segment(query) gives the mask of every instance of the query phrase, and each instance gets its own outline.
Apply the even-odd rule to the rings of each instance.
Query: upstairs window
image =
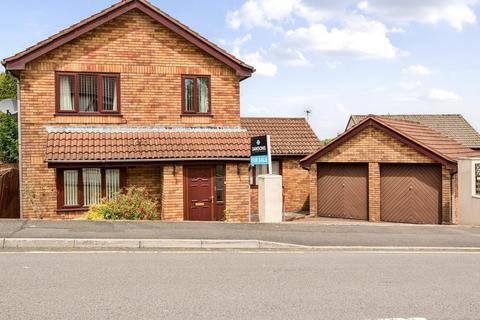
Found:
[[[182,114],[210,114],[211,110],[210,103],[210,76],[182,76]]]
[[[120,109],[119,103],[120,79],[119,74],[102,74],[72,73],[57,73],[56,95],[57,99],[57,112],[62,113],[77,113],[81,114],[110,113],[118,113]]]

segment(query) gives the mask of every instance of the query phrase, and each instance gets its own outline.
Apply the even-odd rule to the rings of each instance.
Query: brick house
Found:
[[[460,142],[459,131],[448,131],[445,127],[456,127],[454,123],[446,124],[443,118],[442,131],[432,124],[427,125],[425,119],[386,116],[358,116],[345,132],[315,153],[303,159],[301,164],[310,170],[310,212],[319,216],[376,221],[441,224],[442,223],[456,223],[458,219],[457,199],[458,193],[457,162],[459,158],[478,155],[478,151]],[[470,142],[476,139],[470,131]]]
[[[309,212],[309,172],[300,166],[300,160],[306,156],[318,150],[321,146],[321,142],[313,131],[305,118],[273,118],[241,117],[241,127],[247,129],[249,136],[270,135],[272,150],[272,169],[274,174],[279,174],[283,176],[283,203],[285,212]],[[267,169],[266,166],[257,166],[250,169],[251,203],[251,211],[258,214],[258,191],[256,177],[260,174],[266,173]]]
[[[249,135],[240,123],[240,82],[252,75],[255,70],[144,0],[124,0],[107,9],[3,61],[4,68],[18,79],[20,102],[20,162],[22,189],[22,210],[24,218],[68,219],[77,217],[103,197],[111,197],[124,186],[144,186],[158,201],[162,220],[221,220],[225,215],[228,220],[247,221],[249,212]]]

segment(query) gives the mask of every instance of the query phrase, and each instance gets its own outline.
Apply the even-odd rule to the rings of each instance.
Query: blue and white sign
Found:
[[[250,162],[252,166],[259,165],[268,165],[268,172],[271,173],[271,159],[270,138],[269,134],[264,136],[251,137],[251,153]]]

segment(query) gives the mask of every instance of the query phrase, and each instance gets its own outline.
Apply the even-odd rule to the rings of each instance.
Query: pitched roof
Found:
[[[427,126],[445,135],[470,148],[480,148],[480,135],[466,120],[461,114],[433,114],[427,115],[405,114],[403,115],[381,115],[382,118],[391,119],[404,120],[417,122]],[[366,115],[351,115],[347,129],[357,124],[369,116]]]
[[[2,63],[7,70],[23,70],[27,63],[67,43],[105,23],[133,9],[138,9],[151,17],[172,31],[183,37],[209,54],[220,60],[236,70],[238,75],[244,78],[251,76],[255,69],[219,47],[204,37],[189,28],[145,0],[123,0],[108,8],[67,28],[52,36],[10,57],[3,60]]]
[[[317,152],[301,160],[303,166],[309,166],[317,159],[334,149],[367,127],[372,126],[383,131],[414,148],[421,153],[446,166],[451,169],[455,169],[457,160],[462,157],[472,157],[478,155],[478,152],[466,147],[455,140],[446,136],[431,128],[418,122],[386,118],[379,116],[368,116],[359,123],[347,130]]]
[[[208,130],[177,131],[139,130],[112,131],[104,130],[97,131],[81,129],[77,130],[67,129],[65,130],[55,130],[48,133],[48,141],[46,153],[46,161],[53,163],[98,162],[120,162],[182,160],[223,159],[248,160],[250,143],[248,134],[244,131]]]
[[[271,135],[272,155],[296,155],[305,156],[317,150],[321,146],[321,142],[311,128],[305,118],[267,118],[241,117],[241,127],[246,128],[251,137],[268,134]]]

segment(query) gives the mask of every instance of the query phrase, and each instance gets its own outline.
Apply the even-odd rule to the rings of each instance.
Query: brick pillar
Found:
[[[163,167],[162,174],[162,219],[167,220],[184,220],[184,208],[183,185],[183,165],[178,165],[168,164]]]
[[[247,222],[249,218],[250,201],[249,196],[249,172],[248,163],[245,162],[239,163],[226,163],[226,170],[225,184],[226,192],[226,207],[225,212],[227,221]],[[252,192],[257,191],[255,188]]]
[[[442,223],[447,224],[451,223],[451,214],[450,216],[451,208],[451,174],[449,170],[443,167],[442,168]]]
[[[309,184],[310,186],[310,193],[309,197],[310,201],[310,214],[313,215],[317,216],[318,213],[317,208],[317,164],[315,163],[310,166]]]
[[[369,167],[368,172],[369,172],[368,183],[368,196],[369,202],[368,206],[369,214],[369,221],[376,222],[380,222],[380,167],[379,163],[369,163]]]

